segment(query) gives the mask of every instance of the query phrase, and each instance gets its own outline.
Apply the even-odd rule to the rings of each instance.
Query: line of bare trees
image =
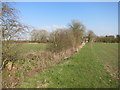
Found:
[[[97,42],[112,43],[120,43],[120,35],[112,36],[114,35],[108,35],[110,36],[107,35],[105,36],[97,36],[96,41]]]
[[[80,45],[81,45],[82,42],[87,42],[85,41],[91,42],[89,41],[94,41],[94,40],[96,36],[92,30],[89,30],[86,34],[85,30],[85,26],[77,20],[72,20],[71,23],[68,24],[68,28],[66,29],[56,29],[55,31],[51,32],[52,33],[45,31],[47,30],[33,30],[31,33],[31,41],[41,43],[49,42],[50,44],[50,49],[53,51],[60,51],[65,50],[69,48],[76,48]]]
[[[68,28],[66,29],[56,29],[55,31],[51,32],[47,32],[47,30],[32,30],[31,33],[31,41],[40,43],[49,42],[53,42],[51,39],[54,37],[52,36],[56,37],[53,35],[58,34],[58,35],[61,34],[65,34],[66,33],[69,37],[68,33],[68,31],[71,36],[70,32],[71,33],[72,33],[74,37],[76,42],[82,42],[86,40],[89,42],[94,41],[95,41],[96,37],[95,33],[91,30],[90,30],[87,32],[85,32],[85,27],[82,23],[81,24],[79,20],[72,20],[70,24],[68,24]],[[65,33],[62,33],[63,32]]]
[[[45,30],[32,30],[31,35],[31,41],[41,43],[46,43],[48,40],[48,35],[49,35],[47,31]]]

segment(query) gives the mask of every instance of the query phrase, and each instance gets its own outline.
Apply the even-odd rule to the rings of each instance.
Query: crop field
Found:
[[[118,67],[118,44],[112,44],[106,43],[108,44],[100,43],[88,43],[77,53],[69,58],[65,60],[60,63],[53,66],[47,69],[40,73],[33,75],[32,77],[21,82],[18,86],[24,88],[113,88],[117,87],[117,82],[115,78],[113,77],[115,76],[119,73],[117,73]],[[32,46],[34,46],[33,44]],[[27,48],[29,48],[28,46]]]

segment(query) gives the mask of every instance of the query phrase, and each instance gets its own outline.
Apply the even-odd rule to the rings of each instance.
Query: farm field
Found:
[[[79,52],[72,56],[68,59],[65,60],[59,64],[57,64],[54,66],[47,69],[42,72],[37,74],[26,80],[25,80],[18,85],[19,87],[26,88],[64,88],[112,88],[117,87],[116,80],[111,77],[110,73],[116,73],[117,71],[117,58],[118,54],[117,50],[118,50],[117,44],[113,44],[95,43],[89,43],[85,45]],[[110,67],[108,72],[105,67],[105,66]]]
[[[27,73],[29,71],[33,68],[37,67],[39,64],[37,62],[33,62],[30,60],[29,59],[33,58],[37,58],[32,54],[31,54],[27,57],[28,56],[24,56],[30,53],[38,52],[43,51],[45,51],[47,47],[47,44],[41,44],[29,43],[26,43],[22,44],[16,45],[21,48],[18,49],[20,49],[18,53],[20,58],[20,59],[14,62],[14,69],[11,71],[6,71],[8,70],[4,69],[2,75],[3,81],[2,79],[3,83],[3,87],[7,87],[8,85],[14,81],[17,82],[21,80],[22,81],[24,80]],[[15,51],[16,51],[16,49],[12,50]],[[9,76],[10,76],[12,77],[8,77]],[[11,78],[11,80],[9,79]]]
[[[21,44],[21,51],[25,53],[26,52],[35,52],[45,50],[47,48],[47,44],[42,43],[38,44],[40,43],[23,43],[25,44]]]

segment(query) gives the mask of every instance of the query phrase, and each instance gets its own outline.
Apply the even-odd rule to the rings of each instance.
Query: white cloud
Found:
[[[43,29],[51,32],[52,31],[56,30],[57,29],[61,29],[68,28],[64,25],[54,25],[48,26],[50,25],[44,25],[46,26],[41,26],[38,28],[36,29]]]

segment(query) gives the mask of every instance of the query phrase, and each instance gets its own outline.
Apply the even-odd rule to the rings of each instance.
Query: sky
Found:
[[[69,23],[72,21],[70,20],[78,20],[83,24],[86,26],[86,31],[91,30],[93,30],[94,33],[99,36],[104,35],[114,35],[118,34],[118,3],[116,2],[14,2],[16,3],[12,3],[13,7],[14,7],[20,11],[19,15],[20,17],[21,22],[22,22],[27,25],[31,25],[33,28],[38,29],[44,29],[51,32],[57,28],[67,28]]]

